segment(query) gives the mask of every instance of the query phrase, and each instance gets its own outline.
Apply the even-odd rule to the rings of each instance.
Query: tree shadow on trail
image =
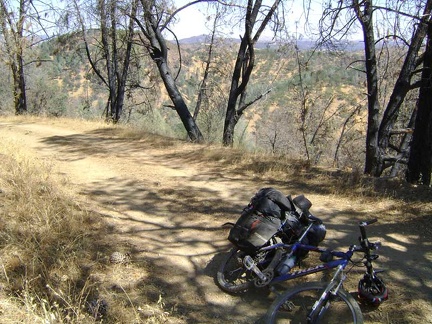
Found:
[[[333,170],[322,168],[305,166],[304,161],[300,161],[259,157],[255,157],[240,150],[236,150],[211,146],[192,144],[176,139],[170,139],[159,135],[140,133],[135,137],[122,138],[123,130],[116,128],[100,128],[83,133],[63,136],[51,136],[43,139],[42,143],[56,148],[64,160],[72,161],[91,156],[125,158],[129,161],[137,163],[146,163],[145,152],[149,150],[160,150],[150,158],[161,165],[168,164],[175,169],[176,161],[179,169],[185,164],[199,168],[203,165],[207,168],[212,168],[216,181],[218,175],[223,175],[229,173],[235,174],[237,178],[260,183],[265,182],[281,188],[289,188],[292,192],[302,193],[306,192],[323,195],[337,195],[351,197],[354,192],[361,196],[374,198],[381,197],[390,197],[401,202],[417,202],[430,203],[431,199],[432,189],[425,186],[413,186],[392,178],[377,178],[364,176],[354,171]],[[279,170],[269,179],[268,170]],[[259,185],[252,188],[262,187]]]
[[[357,221],[377,217],[379,222],[368,227],[369,237],[383,240],[383,245],[377,265],[388,270],[382,275],[390,290],[390,300],[382,305],[378,311],[362,308],[368,318],[375,321],[404,323],[425,322],[430,309],[418,307],[418,300],[427,305],[432,298],[432,286],[430,280],[431,259],[430,248],[432,244],[429,222],[432,216],[420,211],[419,215],[408,217],[397,222],[393,221],[388,210],[377,212],[356,210],[349,206],[333,207],[331,201],[339,198],[331,195],[337,182],[323,181],[317,170],[307,175],[276,180],[252,175],[249,167],[242,170],[211,162],[202,153],[202,147],[190,148],[185,153],[179,150],[177,140],[169,144],[162,141],[152,142],[143,138],[136,142],[112,136],[111,129],[101,129],[89,133],[64,136],[52,136],[44,139],[42,143],[55,147],[63,161],[73,161],[91,156],[103,157],[108,165],[113,157],[122,159],[136,165],[150,165],[154,163],[176,169],[181,169],[184,163],[203,171],[189,177],[181,186],[171,187],[160,182],[158,178],[146,179],[135,177],[133,168],[128,178],[114,177],[102,182],[95,182],[82,187],[81,193],[97,202],[105,208],[101,215],[112,227],[112,232],[106,236],[114,242],[134,242],[134,258],[145,263],[149,273],[129,289],[137,292],[136,303],[145,300],[156,302],[161,295],[166,306],[177,316],[189,323],[215,323],[226,322],[251,323],[266,311],[273,297],[256,290],[240,296],[231,296],[219,291],[214,282],[214,276],[223,256],[223,251],[228,250],[227,231],[219,227],[226,221],[235,222],[243,208],[258,188],[266,186],[273,186],[287,191],[326,196],[327,206],[313,206],[327,208],[319,217],[324,220],[328,233],[323,246],[345,250],[351,244],[356,244],[358,235]],[[354,290],[362,274],[354,272],[349,274],[347,285],[350,291]],[[420,202],[429,202],[430,198],[422,195],[415,195],[415,188],[408,188],[413,199]],[[156,147],[160,149],[157,154],[146,158],[146,154]],[[224,193],[211,184],[226,185]],[[405,195],[398,198],[403,202]]]

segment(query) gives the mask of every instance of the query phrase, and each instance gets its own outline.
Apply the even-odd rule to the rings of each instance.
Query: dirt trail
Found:
[[[55,162],[57,171],[69,179],[86,204],[101,214],[111,226],[110,240],[119,241],[119,249],[133,251],[134,262],[145,262],[149,271],[125,278],[132,285],[138,282],[149,286],[145,298],[156,298],[160,294],[171,312],[186,323],[253,323],[266,309],[274,296],[253,292],[241,297],[227,295],[218,289],[213,279],[218,262],[228,247],[227,232],[219,227],[225,221],[234,221],[249,198],[260,187],[273,186],[287,193],[297,194],[304,193],[313,203],[312,212],[324,220],[328,230],[325,245],[344,248],[355,241],[357,235],[356,220],[377,216],[381,222],[370,230],[372,239],[377,237],[384,243],[379,264],[389,270],[385,273],[392,299],[377,310],[363,309],[369,322],[384,323],[432,323],[431,231],[427,216],[400,224],[396,221],[400,216],[392,215],[390,200],[371,206],[361,202],[326,195],[306,184],[284,179],[279,182],[255,179],[248,174],[235,174],[216,166],[210,166],[195,159],[194,153],[202,148],[190,145],[178,146],[143,140],[124,140],[113,136],[109,128],[88,127],[84,130],[45,123],[20,123],[12,121],[0,121],[0,137],[10,137],[32,149],[46,159]],[[353,280],[347,288],[354,291],[359,275],[352,274]]]

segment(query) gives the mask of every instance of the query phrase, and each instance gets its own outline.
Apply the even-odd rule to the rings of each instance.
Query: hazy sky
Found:
[[[209,32],[205,27],[206,18],[205,15],[207,4],[203,3],[204,4],[198,4],[188,7],[178,14],[179,21],[176,25],[174,29],[179,39],[195,36],[203,34],[208,34]],[[298,29],[303,30],[302,25],[304,22],[304,17],[302,17],[303,7],[302,9],[303,0],[295,0],[289,2],[286,8],[289,15],[287,22],[289,25],[290,30],[293,35],[296,31],[295,22],[298,21]],[[320,10],[316,10],[321,7],[321,0],[311,0],[315,5],[315,20],[316,22],[320,15]],[[176,6],[178,8],[192,1],[190,0],[175,0]],[[235,32],[234,35],[234,37],[238,36]],[[266,2],[272,3],[272,1],[268,1]]]
[[[317,39],[318,30],[318,23],[322,15],[322,7],[323,0],[291,0],[285,2],[285,11],[286,15],[285,20],[289,34],[297,38]],[[205,34],[209,34],[209,30],[205,27],[206,19],[205,14],[208,5],[205,3],[200,3],[189,7],[185,9],[178,14],[179,21],[173,29],[179,39]],[[351,29],[352,34],[348,37],[352,40],[362,40],[362,35],[361,30],[357,27]],[[305,14],[304,3],[309,3],[310,7],[307,30],[305,32]],[[193,0],[174,0],[178,9]],[[243,32],[243,24],[239,29],[231,33],[230,37],[239,37]],[[377,12],[375,18],[376,22],[376,26],[379,26],[379,20],[382,19]],[[263,3],[272,4],[274,0],[264,0]],[[272,36],[271,32],[267,31],[262,36]],[[225,32],[229,35],[229,30]]]
[[[205,21],[206,23],[205,15],[207,4],[197,4],[189,7],[177,14],[179,21],[175,26],[174,30],[176,34],[179,39],[205,34],[208,34],[208,31],[205,27]],[[176,7],[179,8],[188,3],[192,1],[188,0],[175,0]]]

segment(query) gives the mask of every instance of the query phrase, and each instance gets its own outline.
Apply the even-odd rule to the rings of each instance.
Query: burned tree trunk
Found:
[[[412,140],[407,172],[406,175],[406,180],[411,183],[420,183],[426,185],[431,185],[432,157],[432,72],[432,28],[429,24],[427,35],[427,44],[423,62],[423,66],[419,96],[417,107],[417,115],[415,123],[415,129]]]

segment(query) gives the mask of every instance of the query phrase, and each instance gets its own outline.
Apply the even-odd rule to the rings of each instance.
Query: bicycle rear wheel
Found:
[[[328,284],[321,282],[310,282],[296,287],[292,290],[288,290],[276,298],[265,315],[265,323],[316,323],[323,324],[327,323],[331,324],[336,323],[363,323],[363,317],[359,305],[355,300],[348,292],[341,288],[338,291],[336,296],[330,294],[328,300],[322,305],[318,305],[318,318],[308,321],[307,317],[310,313],[313,306],[319,299]]]

